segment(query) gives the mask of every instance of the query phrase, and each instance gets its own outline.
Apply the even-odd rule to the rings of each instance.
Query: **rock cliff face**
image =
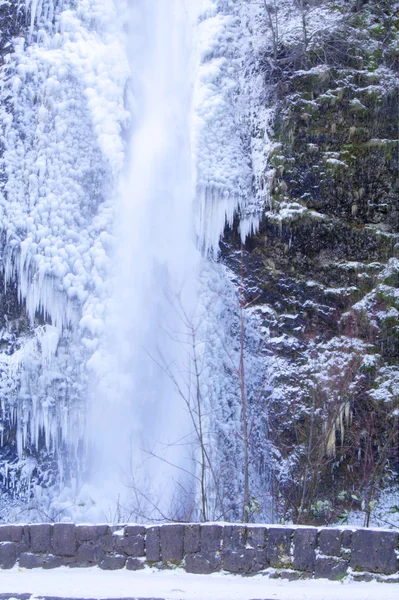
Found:
[[[399,464],[398,445],[399,368],[398,285],[399,213],[398,190],[398,111],[397,60],[398,28],[394,2],[326,2],[291,3],[304,37],[300,42],[284,37],[277,44],[275,58],[272,45],[257,54],[258,66],[265,74],[265,82],[273,81],[269,102],[276,105],[271,140],[275,143],[268,160],[272,168],[270,205],[265,210],[259,232],[246,243],[243,260],[248,301],[259,322],[265,341],[262,352],[274,358],[273,391],[269,399],[269,430],[274,453],[275,497],[279,514],[300,521],[332,521],[352,507],[364,509],[366,524],[378,490],[397,480]],[[224,259],[238,271],[241,263],[230,250],[240,244],[232,231],[226,233],[223,249]],[[264,3],[283,30],[286,4]],[[319,29],[317,24],[324,9],[331,20],[327,29]],[[263,132],[255,129],[254,136],[262,137]]]

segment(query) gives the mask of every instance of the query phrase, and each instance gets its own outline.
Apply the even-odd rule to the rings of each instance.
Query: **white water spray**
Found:
[[[192,36],[190,16],[185,0],[134,2],[131,7],[130,55],[134,104],[133,123],[126,177],[122,184],[122,196],[115,266],[116,274],[105,345],[92,359],[91,364],[97,374],[106,371],[93,393],[91,430],[96,449],[94,486],[101,489],[108,503],[118,501],[138,518],[161,517],[177,503],[184,504],[190,496],[194,480],[189,474],[194,469],[187,448],[190,432],[189,421],[182,397],[177,393],[174,378],[183,386],[186,352],[184,343],[185,327],[181,311],[190,316],[196,309],[196,280],[200,258],[193,230],[193,206],[194,186],[191,172],[190,119],[192,80],[190,66]],[[176,498],[176,482],[184,488],[183,497]]]

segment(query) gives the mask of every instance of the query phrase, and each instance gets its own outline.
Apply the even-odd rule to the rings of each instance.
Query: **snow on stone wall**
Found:
[[[310,577],[340,580],[349,574],[356,580],[366,580],[399,581],[398,549],[399,535],[397,531],[333,528],[256,526],[207,524],[171,524],[160,526],[116,525],[77,525],[70,523],[54,523],[56,524],[0,525],[0,569],[10,569],[17,563],[20,567],[30,569],[39,567],[50,568],[66,565],[73,567],[86,567],[98,565],[101,569],[112,570],[124,568],[131,570],[143,569],[147,565],[161,567],[182,566],[187,572],[206,574],[222,570],[247,575],[263,572],[273,577],[287,577],[291,579]]]

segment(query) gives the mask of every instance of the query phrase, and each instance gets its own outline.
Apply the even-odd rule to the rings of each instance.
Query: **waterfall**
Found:
[[[172,517],[171,508],[175,503],[192,502],[193,467],[190,443],[191,430],[184,400],[175,388],[186,389],[187,358],[185,317],[194,318],[198,293],[196,284],[201,255],[196,248],[193,221],[194,182],[191,163],[190,118],[194,71],[192,46],[193,36],[191,15],[195,2],[154,0],[134,2],[130,7],[129,54],[132,76],[130,87],[133,105],[131,131],[125,173],[122,180],[113,268],[115,274],[107,326],[102,346],[89,362],[98,383],[91,392],[90,432],[94,447],[94,487],[103,489],[107,503],[111,497],[137,518]],[[177,485],[186,497],[176,498]]]

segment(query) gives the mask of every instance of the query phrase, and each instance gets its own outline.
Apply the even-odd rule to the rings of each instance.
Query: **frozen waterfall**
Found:
[[[29,502],[30,519],[36,509],[65,518],[92,520],[120,518],[198,517],[198,445],[189,408],[194,387],[190,333],[195,329],[202,362],[201,392],[206,414],[218,418],[216,404],[233,402],[235,387],[224,381],[229,368],[220,343],[229,344],[236,299],[234,285],[209,258],[217,256],[219,239],[238,211],[242,239],[258,226],[259,200],[253,197],[253,171],[244,132],[248,130],[242,93],[242,64],[246,49],[240,17],[247,5],[225,0],[22,0],[14,6],[20,32],[10,42],[10,50],[0,68],[0,146],[5,177],[0,181],[1,253],[3,285],[17,298],[15,316],[1,331],[5,350],[0,352],[0,440],[3,447],[11,446],[10,459],[0,465],[0,481],[18,501]],[[210,447],[217,445],[216,439],[207,439]]]
[[[98,383],[91,391],[92,398],[89,425],[94,446],[95,476],[93,483],[96,488],[106,486],[105,495],[107,501],[116,493],[123,508],[141,518],[170,516],[174,502],[193,503],[193,479],[188,475],[194,469],[190,449],[191,428],[183,399],[175,388],[184,389],[187,370],[186,327],[185,318],[194,318],[197,299],[197,278],[201,255],[196,248],[193,224],[194,183],[192,173],[190,135],[190,116],[194,74],[192,44],[193,36],[191,15],[185,0],[136,2],[130,7],[129,53],[132,76],[130,85],[133,105],[131,133],[126,170],[122,183],[113,268],[114,273],[112,299],[102,346],[88,363]],[[185,497],[176,498],[177,484]]]

